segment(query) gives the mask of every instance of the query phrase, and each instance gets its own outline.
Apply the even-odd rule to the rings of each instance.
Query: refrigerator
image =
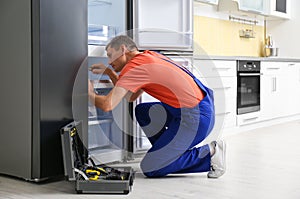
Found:
[[[49,178],[64,175],[60,135],[60,128],[72,121],[76,115],[76,119],[83,121],[84,127],[87,131],[87,122],[88,112],[86,106],[76,106],[79,104],[87,104],[87,70],[79,69],[86,66],[86,60],[88,52],[87,43],[87,0],[2,0],[0,4],[0,23],[1,27],[0,38],[1,65],[0,72],[1,101],[0,106],[1,129],[0,150],[0,173],[37,182]],[[75,82],[77,82],[76,92],[73,93]],[[82,75],[78,78],[78,71],[82,71]],[[72,110],[75,106],[76,110]]]
[[[89,66],[95,63],[102,62],[107,64],[107,59],[105,49],[107,42],[115,36],[121,34],[130,36],[137,44],[140,50],[152,50],[159,51],[181,64],[191,69],[192,67],[193,45],[193,0],[167,0],[163,1],[155,0],[88,0],[88,43],[89,55],[88,60]],[[148,101],[157,101],[153,97],[143,94],[143,96],[133,103],[129,103],[124,101],[114,110],[108,113],[104,113],[100,110],[89,103],[88,105],[89,113],[89,148],[91,156],[98,163],[105,163],[135,159],[139,154],[144,154],[151,145],[136,121],[134,111],[136,104]],[[107,93],[111,90],[113,85],[107,82],[110,79],[104,75],[97,75],[89,73],[89,79],[93,81],[95,91],[103,94]]]
[[[132,37],[137,44],[140,50],[152,50],[159,51],[181,64],[192,70],[193,54],[193,0],[167,0],[163,1],[157,0],[88,0],[88,47],[89,51],[88,66],[100,62],[107,64],[107,59],[105,50],[105,46],[110,39],[117,35],[123,34]],[[157,101],[152,97],[145,94],[133,103],[129,103],[125,100],[114,110],[108,113],[104,113],[100,110],[89,103],[88,105],[89,113],[88,125],[89,133],[89,148],[91,156],[95,159],[97,163],[105,163],[131,160],[146,152],[151,146],[151,145],[136,121],[134,113],[135,106],[140,103],[148,101]],[[104,75],[97,75],[89,73],[89,79],[93,81],[95,91],[104,94],[109,92],[113,86],[109,81],[108,77]]]

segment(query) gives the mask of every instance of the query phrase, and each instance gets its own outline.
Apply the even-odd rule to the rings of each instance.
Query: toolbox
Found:
[[[82,131],[82,126],[81,122],[72,122],[61,129],[61,136],[63,156],[64,166],[64,172],[67,180],[71,181],[75,181],[75,189],[77,193],[84,193],[107,194],[127,194],[131,191],[133,184],[134,177],[135,173],[131,167],[112,167],[105,165],[95,165],[93,159],[89,157],[88,150],[84,145],[80,138]]]

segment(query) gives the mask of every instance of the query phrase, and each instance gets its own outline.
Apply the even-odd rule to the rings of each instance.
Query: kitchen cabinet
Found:
[[[299,63],[287,62],[289,63],[285,63],[286,71],[284,77],[285,84],[286,86],[284,95],[286,105],[287,109],[288,114],[291,115],[300,114],[300,63]]]
[[[267,3],[267,8],[268,8],[267,12],[268,16],[273,17],[281,18],[285,19],[289,19],[291,16],[291,0],[268,0]]]
[[[250,0],[239,0],[239,8],[240,10],[254,13],[261,14],[265,14],[266,10],[266,1],[264,0],[254,0],[256,1]]]
[[[287,105],[283,105],[287,100],[286,92],[289,85],[289,83],[286,79],[286,72],[287,68],[284,62],[261,62],[261,72],[263,73],[261,83],[261,120],[267,120],[285,116],[289,114],[287,110],[288,110]]]
[[[215,138],[220,135],[220,133],[236,126],[236,78],[236,61],[218,60],[202,60],[194,59],[194,69],[193,71],[196,77],[197,77],[208,87],[213,90],[214,94],[215,114],[215,125],[210,137]]]
[[[262,75],[261,94],[261,107],[262,119],[266,120],[271,119],[282,117],[295,115],[296,114],[300,114],[300,63],[288,62],[262,62],[262,69],[263,77]]]
[[[217,5],[219,0],[194,0],[194,2],[199,2],[204,3]]]
[[[267,20],[282,19],[289,19],[291,16],[291,0],[254,0],[256,1],[248,0],[219,0],[218,3],[218,11],[228,11],[235,14],[242,15],[249,15],[250,16],[254,14],[256,16],[261,16],[266,17]]]

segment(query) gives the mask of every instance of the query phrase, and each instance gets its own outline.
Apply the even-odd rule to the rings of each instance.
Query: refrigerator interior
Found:
[[[88,42],[89,56],[94,56],[98,57],[101,56],[105,56],[105,52],[104,47],[110,39],[114,37],[119,34],[124,34],[127,28],[127,5],[126,1],[114,0],[88,0]]]
[[[99,164],[113,162],[122,161],[126,159],[127,137],[127,131],[129,120],[129,116],[125,115],[128,113],[128,102],[124,99],[114,110],[107,112],[102,111],[101,109],[96,107],[90,101],[88,104],[88,110],[89,114],[88,119],[88,146],[89,152],[94,161]],[[114,85],[109,81],[109,77],[107,75],[97,74],[93,74],[90,70],[88,79],[93,82],[95,92],[100,95],[106,95],[110,92]],[[107,65],[107,57],[89,57],[88,65],[90,66],[93,64],[101,62]]]

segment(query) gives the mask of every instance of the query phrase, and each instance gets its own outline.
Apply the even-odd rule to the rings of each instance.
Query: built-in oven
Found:
[[[260,66],[260,61],[256,61],[238,60],[237,63],[237,113],[238,115],[248,113],[255,112],[260,110],[260,83],[261,79]]]

